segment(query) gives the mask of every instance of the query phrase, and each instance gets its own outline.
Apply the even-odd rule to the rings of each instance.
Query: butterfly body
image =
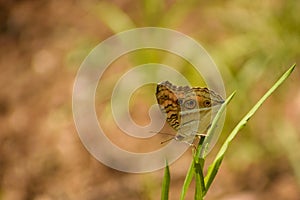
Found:
[[[166,113],[166,120],[172,128],[174,128],[177,132],[174,138],[176,140],[186,142],[192,144],[194,139],[196,135],[200,135],[205,133],[209,127],[211,122],[212,116],[213,115],[212,110],[216,111],[215,107],[220,106],[224,101],[222,97],[211,90],[207,89],[209,88],[182,86],[176,86],[167,81],[158,84],[156,90],[156,98],[162,112]]]

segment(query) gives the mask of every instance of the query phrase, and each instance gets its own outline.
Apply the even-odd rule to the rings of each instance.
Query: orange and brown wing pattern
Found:
[[[156,98],[162,112],[166,113],[167,117],[166,120],[170,125],[172,127],[176,130],[180,129],[179,128],[180,122],[179,111],[180,113],[180,105],[179,105],[177,100],[178,98],[173,90],[177,90],[176,89],[172,84],[167,81],[161,83],[157,85],[156,92]]]
[[[197,101],[199,105],[199,108],[203,108],[212,107],[224,103],[224,101],[222,97],[214,92],[214,91],[207,89],[209,88],[201,87],[192,87],[193,91],[196,95],[197,97]]]

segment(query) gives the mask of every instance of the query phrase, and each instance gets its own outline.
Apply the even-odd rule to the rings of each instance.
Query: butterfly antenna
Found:
[[[159,132],[149,131],[152,133],[157,133],[167,135],[173,136],[172,137],[166,140],[161,142],[161,144],[163,144],[173,139],[174,139],[175,135],[173,134],[163,132]]]
[[[160,132],[150,131],[150,133],[156,133],[166,135],[174,136],[174,134],[167,133],[163,132]]]
[[[161,144],[163,144],[174,139],[174,137],[170,138],[166,140],[161,142]]]

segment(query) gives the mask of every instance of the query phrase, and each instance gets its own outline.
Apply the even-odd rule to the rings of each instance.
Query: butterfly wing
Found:
[[[166,81],[161,83],[157,85],[156,92],[156,98],[160,108],[162,112],[166,114],[166,120],[169,124],[172,127],[176,130],[180,129],[179,128],[180,122],[179,111],[180,113],[180,107],[178,103],[176,94],[171,90],[172,86],[173,85]]]
[[[195,136],[200,134],[204,134],[210,126],[213,116],[211,112],[213,110],[218,110],[216,109],[211,109],[216,106],[221,105],[224,101],[221,96],[206,88],[197,87],[195,88],[191,88],[187,86],[176,86],[167,81],[157,84],[156,97],[159,105],[162,112],[166,113],[167,117],[166,121],[177,131],[175,138],[177,140],[186,142],[190,144],[193,142]]]

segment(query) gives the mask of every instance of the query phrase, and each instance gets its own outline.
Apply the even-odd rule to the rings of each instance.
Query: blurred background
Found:
[[[181,32],[195,39],[206,49],[218,66],[226,87],[227,94],[238,91],[228,108],[226,123],[221,137],[214,149],[208,157],[207,164],[213,159],[222,142],[236,124],[273,83],[293,64],[300,62],[300,1],[284,0],[248,2],[239,0],[225,1],[165,0],[143,0],[81,1],[77,0],[53,1],[31,1],[27,0],[11,1],[0,0],[0,6],[0,162],[0,199],[11,200],[89,199],[159,199],[163,170],[145,174],[130,174],[117,171],[104,166],[90,155],[82,144],[77,134],[72,116],[72,89],[76,74],[82,61],[98,43],[119,32],[137,27],[151,26],[170,28]],[[232,200],[277,199],[295,200],[300,198],[300,89],[300,71],[297,67],[290,78],[272,95],[235,139],[226,154],[218,175],[207,195],[206,199]],[[159,148],[161,137],[153,142],[143,141],[139,143],[129,138],[119,140],[121,133],[108,115],[102,113],[110,113],[108,102],[111,91],[97,91],[96,104],[99,120],[111,133],[110,138],[121,147],[127,144],[134,144],[131,150],[141,151],[140,146],[145,152]],[[138,52],[131,60],[125,56],[117,60],[107,71],[103,80],[111,90],[120,76],[129,69],[138,64],[160,61],[160,57],[146,51]],[[154,94],[155,86],[149,85],[138,90],[133,96],[130,111],[137,123],[143,125],[149,123],[148,108],[156,102]],[[171,180],[170,199],[178,199],[186,172],[192,159],[190,150],[184,156],[170,166]],[[200,86],[192,70],[178,61],[178,69],[188,77],[193,85]],[[193,189],[188,194],[187,199],[193,199]],[[172,131],[168,126],[166,131]]]

